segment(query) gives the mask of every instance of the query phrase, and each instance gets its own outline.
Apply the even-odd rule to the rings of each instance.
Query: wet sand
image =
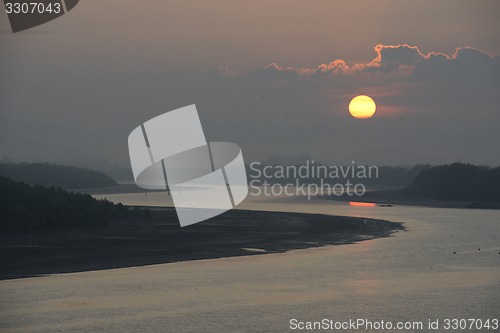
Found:
[[[106,228],[31,232],[14,235],[5,235],[0,238],[0,279],[10,279],[30,277],[58,273],[66,273],[129,267],[194,260],[286,252],[290,250],[351,243],[374,238],[388,236],[395,231],[403,228],[401,224],[382,220],[314,214],[234,210],[204,222],[184,228],[179,227],[175,211],[171,208],[153,208],[150,219],[127,220],[112,222]]]

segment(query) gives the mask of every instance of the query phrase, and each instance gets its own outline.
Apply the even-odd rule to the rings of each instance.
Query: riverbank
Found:
[[[374,203],[378,205],[395,205],[418,206],[438,208],[449,208],[494,209],[500,209],[500,203],[496,202],[480,202],[462,201],[442,200],[414,195],[410,194],[403,190],[399,189],[391,189],[389,190],[380,190],[367,192],[362,196],[352,196],[346,195],[340,196],[328,195],[322,196],[323,199],[344,202],[359,202]]]
[[[0,238],[0,279],[11,279],[38,276],[49,274],[87,271],[138,266],[194,260],[285,252],[290,250],[333,245],[347,244],[380,237],[386,237],[403,228],[401,223],[366,218],[294,213],[240,210],[233,210],[207,221],[182,229],[178,223],[175,210],[171,208],[151,208],[149,216],[112,222],[108,226],[99,228],[50,231],[42,231],[5,235]]]

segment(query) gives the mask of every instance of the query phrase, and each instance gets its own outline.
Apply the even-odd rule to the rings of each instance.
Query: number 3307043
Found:
[[[6,3],[6,11],[8,15],[12,13],[17,14],[38,14],[53,13],[57,14],[61,13],[61,3],[50,3],[48,4],[32,2],[30,3],[24,2],[22,3]]]

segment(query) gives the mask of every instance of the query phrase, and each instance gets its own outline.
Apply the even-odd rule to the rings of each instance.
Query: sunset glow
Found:
[[[361,202],[349,202],[349,206],[362,207],[375,207],[376,205],[375,203]]]

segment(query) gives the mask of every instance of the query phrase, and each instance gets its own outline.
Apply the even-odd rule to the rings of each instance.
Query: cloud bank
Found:
[[[301,76],[317,76],[326,74],[334,76],[359,75],[377,73],[392,73],[396,72],[414,78],[422,79],[434,77],[440,77],[444,79],[458,79],[482,78],[500,81],[500,55],[491,55],[479,49],[471,47],[458,47],[454,54],[449,55],[442,53],[434,52],[422,53],[417,46],[411,46],[407,44],[391,45],[378,44],[374,48],[376,56],[371,62],[348,65],[344,59],[337,59],[327,64],[322,64],[314,68],[300,68],[284,67],[274,63],[270,64],[263,69],[247,74],[249,76],[261,75],[265,78],[270,78],[274,75],[278,78],[291,78]]]

